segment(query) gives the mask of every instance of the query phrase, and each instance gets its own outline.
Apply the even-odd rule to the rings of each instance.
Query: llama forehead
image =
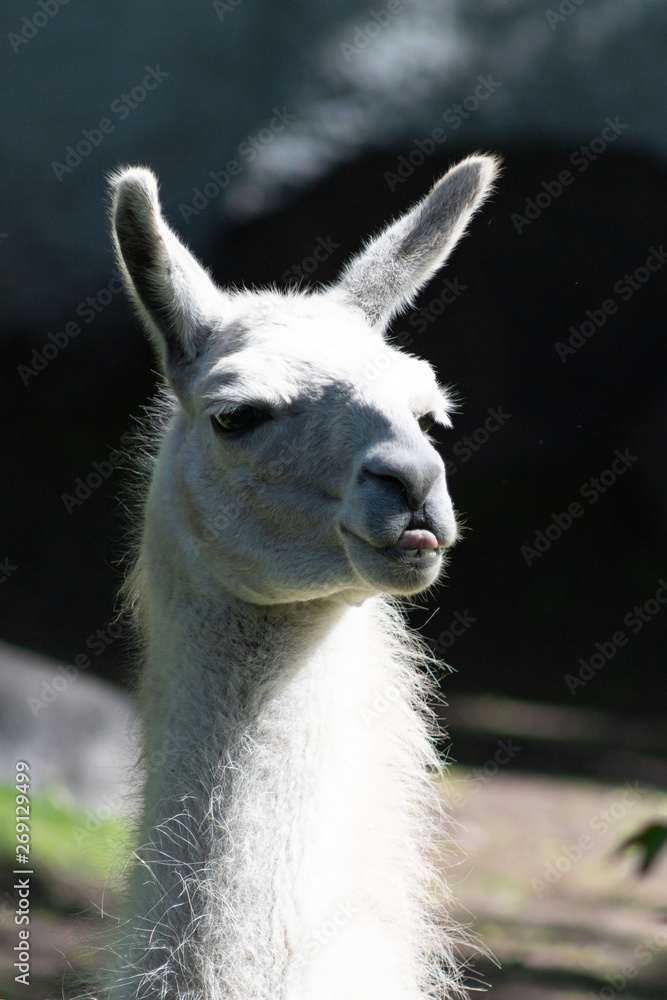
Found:
[[[289,406],[299,401],[319,399],[326,390],[337,386],[343,398],[354,397],[369,405],[401,404],[420,412],[431,411],[446,422],[446,413],[450,406],[447,394],[440,388],[431,365],[390,345],[371,329],[359,311],[346,308],[322,295],[282,296],[276,293],[247,294],[246,308],[239,311],[230,324],[221,327],[212,337],[197,391],[207,408],[220,402],[229,406],[258,403]]]

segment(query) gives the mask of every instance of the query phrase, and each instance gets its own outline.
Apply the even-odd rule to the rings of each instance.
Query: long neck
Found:
[[[153,587],[156,596],[148,608],[148,647],[141,697],[145,721],[145,782],[144,811],[125,936],[123,969],[111,997],[265,1000],[362,1000],[414,1000],[428,993],[427,953],[437,950],[436,933],[423,901],[433,890],[428,841],[434,803],[426,766],[435,760],[420,710],[420,683],[395,614],[378,598],[354,608],[321,603],[268,609],[214,596],[193,602],[186,586]]]

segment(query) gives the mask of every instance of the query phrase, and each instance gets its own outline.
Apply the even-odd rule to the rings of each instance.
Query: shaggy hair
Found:
[[[135,558],[123,595],[133,610],[143,658],[139,696],[143,722],[143,810],[113,971],[98,994],[110,1000],[417,1000],[460,997],[464,992],[455,954],[458,933],[447,921],[448,894],[438,850],[443,820],[433,778],[442,767],[435,749],[436,725],[429,708],[433,660],[407,626],[395,598],[418,593],[436,583],[458,531],[440,457],[427,434],[432,422],[449,425],[450,400],[428,365],[382,340],[389,320],[440,267],[490,189],[496,166],[491,158],[476,155],[453,168],[419,204],[368,244],[332,288],[309,293],[223,292],[162,219],[155,178],[142,167],[121,171],[113,180],[113,235],[125,285],[148,330],[169,387],[158,406],[152,443],[140,446],[146,487]]]

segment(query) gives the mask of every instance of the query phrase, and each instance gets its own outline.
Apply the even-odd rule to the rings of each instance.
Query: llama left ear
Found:
[[[188,366],[197,356],[209,334],[211,319],[222,316],[227,297],[213,282],[206,271],[172,231],[162,217],[156,178],[150,170],[138,167],[121,170],[110,178],[113,193],[112,212],[112,233],[119,267],[128,293],[143,320],[169,381],[176,388]]]
[[[339,282],[329,292],[336,297],[362,309],[368,321],[379,333],[383,333],[392,317],[410,305],[419,290],[443,264],[462,235],[471,217],[491,192],[500,161],[493,156],[479,155],[464,159],[438,181],[425,198],[369,242],[363,251],[349,262]]]

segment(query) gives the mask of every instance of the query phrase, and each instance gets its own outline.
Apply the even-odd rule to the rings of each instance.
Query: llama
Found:
[[[164,222],[154,175],[145,168],[126,168],[113,177],[112,232],[124,283],[156,350],[170,400],[144,506],[138,557],[126,585],[145,653],[139,697],[145,726],[143,811],[114,971],[102,993],[111,1000],[412,1000],[463,996],[454,932],[447,927],[436,846],[440,816],[432,773],[439,763],[428,708],[428,656],[407,629],[395,598],[416,594],[435,584],[458,530],[441,459],[427,434],[433,423],[450,426],[451,401],[427,363],[393,347],[383,337],[390,320],[440,267],[492,186],[497,162],[479,154],[453,167],[418,204],[369,242],[330,288],[288,291],[222,291]]]

